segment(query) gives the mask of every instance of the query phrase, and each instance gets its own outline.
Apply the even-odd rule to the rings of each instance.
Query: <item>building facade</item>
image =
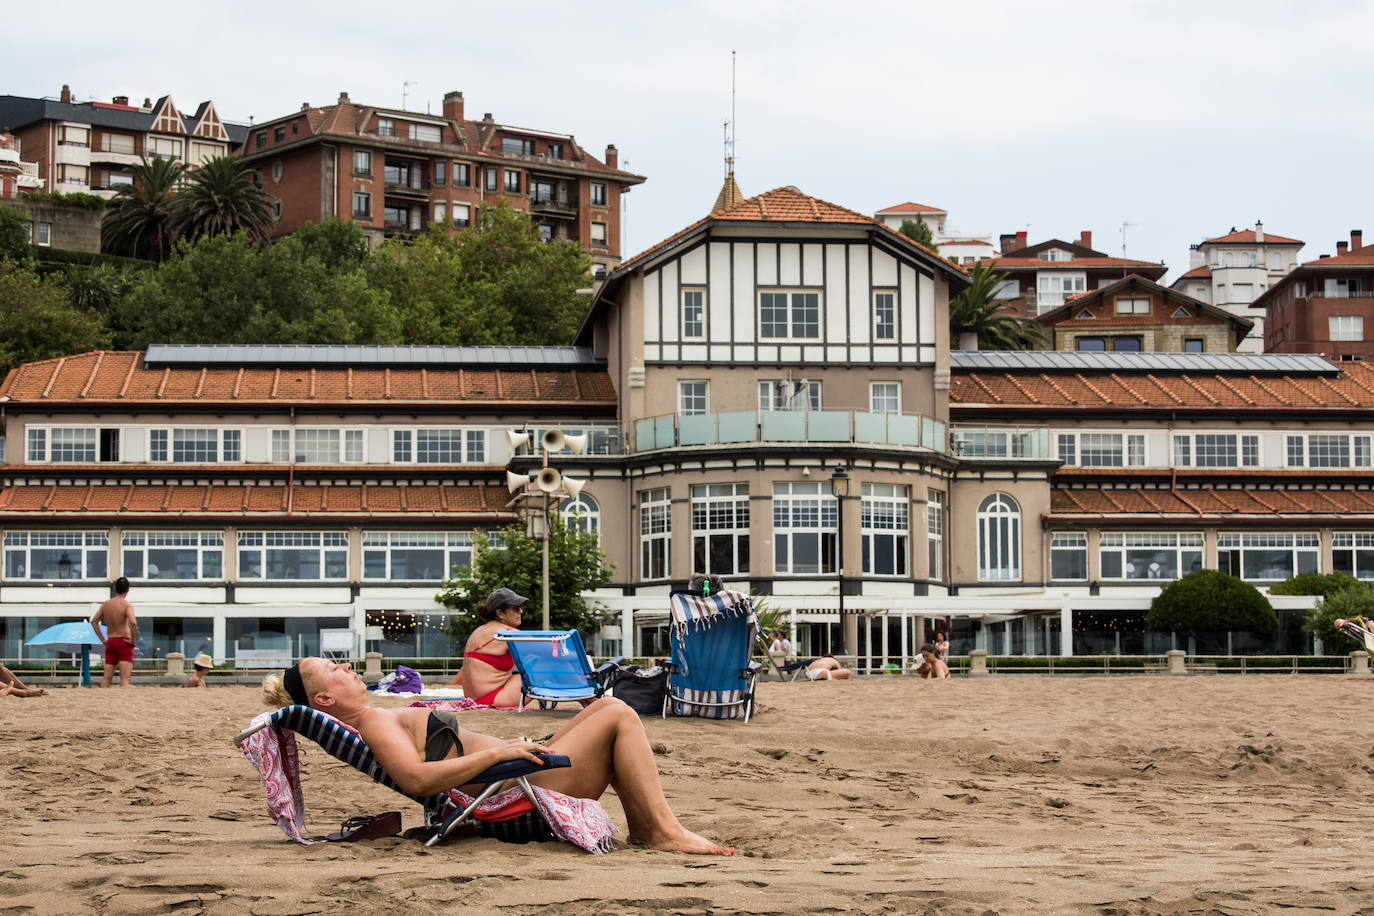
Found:
[[[1251,329],[1251,323],[1233,314],[1139,276],[1134,275],[1077,296],[1035,318],[1045,332],[1048,349],[1088,352],[1152,352],[1223,353],[1236,351]]]
[[[899,230],[905,220],[922,220],[931,228],[934,241],[941,255],[956,264],[970,266],[984,259],[994,257],[997,253],[995,244],[990,234],[978,234],[947,224],[948,212],[937,208],[913,202],[907,202],[880,209],[873,217],[893,230]]]
[[[1337,360],[1374,359],[1374,246],[1362,246],[1362,230],[1351,230],[1349,243],[1344,240],[1337,242],[1335,257],[1324,256],[1296,267],[1277,281],[1252,304],[1266,313],[1265,351],[1281,353],[1321,353]]]
[[[1023,232],[1001,235],[1001,255],[986,262],[990,266],[1009,275],[997,293],[1004,312],[1033,319],[1060,306],[1073,297],[1106,286],[1132,275],[1158,282],[1167,270],[1163,264],[1112,257],[1092,249],[1092,232],[1083,231],[1077,244],[1054,239],[1031,245],[1027,244],[1027,233]]]

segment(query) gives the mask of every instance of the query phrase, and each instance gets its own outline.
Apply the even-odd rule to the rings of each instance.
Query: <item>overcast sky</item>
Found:
[[[1093,230],[1095,248],[1119,256],[1124,222],[1127,256],[1168,263],[1170,280],[1187,267],[1189,244],[1263,220],[1267,232],[1304,239],[1303,261],[1331,251],[1352,227],[1374,231],[1368,162],[1374,125],[1368,114],[1374,3],[1316,4],[1271,0],[978,3],[685,0],[669,5],[609,0],[511,5],[417,2],[392,6],[338,0],[325,6],[287,2],[229,12],[224,6],[131,1],[113,14],[108,3],[68,0],[60,38],[43,25],[0,35],[0,94],[55,97],[66,82],[81,100],[171,95],[184,111],[209,98],[228,121],[263,120],[349,93],[356,103],[395,106],[438,112],[446,90],[464,91],[467,116],[571,134],[597,156],[615,142],[623,167],[648,177],[626,199],[625,256],[649,246],[707,213],[723,181],[722,124],[731,114],[731,50],[737,52],[736,177],[746,196],[786,185],[865,213],[908,200],[944,208],[961,230],[994,234],[1028,229],[1031,242]]]

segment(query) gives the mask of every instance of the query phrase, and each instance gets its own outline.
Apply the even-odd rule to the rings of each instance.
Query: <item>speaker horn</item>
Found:
[[[535,478],[535,485],[541,490],[547,493],[553,493],[559,491],[562,481],[562,476],[556,469],[550,468],[544,468],[539,472]]]
[[[521,430],[510,429],[506,431],[506,435],[512,454],[516,453],[521,446],[528,446],[529,440],[527,433]]]
[[[563,487],[572,499],[576,499],[582,491],[586,485],[586,481],[581,479],[575,479],[567,476],[563,476],[561,482]]]
[[[542,446],[545,452],[551,453],[560,451],[565,447],[566,441],[564,436],[560,429],[548,429],[542,434],[541,441]]]
[[[529,474],[517,474],[510,471],[506,472],[508,491],[513,493],[528,484],[530,480]]]
[[[566,446],[575,454],[581,454],[585,452],[588,440],[587,434],[564,434],[563,438]]]

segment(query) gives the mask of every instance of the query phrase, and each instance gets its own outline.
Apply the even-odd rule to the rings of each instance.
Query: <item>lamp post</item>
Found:
[[[844,465],[840,465],[835,468],[830,480],[830,489],[837,502],[837,529],[836,562],[839,602],[839,612],[842,629],[841,634],[841,655],[857,651],[857,621],[850,621],[845,614],[844,575],[843,561],[845,544],[844,531],[844,500],[848,494],[850,478]]]

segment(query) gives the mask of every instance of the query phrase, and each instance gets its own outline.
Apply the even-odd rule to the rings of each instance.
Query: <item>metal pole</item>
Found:
[[[857,654],[858,649],[857,644],[850,646],[849,641],[848,627],[845,618],[844,574],[843,563],[845,542],[844,531],[844,518],[843,493],[837,497],[837,516],[838,520],[837,533],[837,555],[838,605],[841,628],[841,654],[846,655],[851,651]]]
[[[551,536],[551,531],[549,515],[549,494],[544,492],[542,555],[542,628],[547,632],[550,628],[550,582],[549,559],[549,544]]]

